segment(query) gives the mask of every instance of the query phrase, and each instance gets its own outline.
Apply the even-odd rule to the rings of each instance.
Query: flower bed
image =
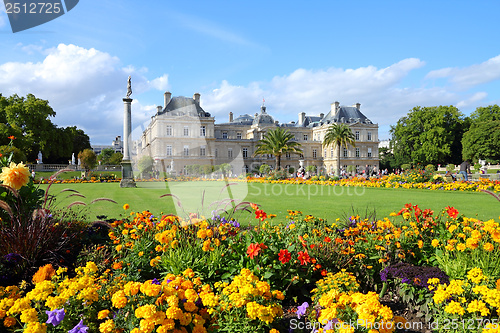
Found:
[[[287,332],[393,332],[412,324],[383,304],[380,296],[399,293],[409,308],[420,314],[428,328],[444,332],[496,332],[500,305],[500,224],[494,220],[482,221],[462,216],[451,206],[438,213],[409,204],[385,218],[375,221],[353,216],[347,220],[328,221],[291,210],[285,220],[276,222],[276,217],[261,210],[258,205],[251,204],[247,207],[259,222],[259,226],[242,228],[231,214],[206,218],[192,215],[184,219],[173,215],[156,216],[147,211],[130,213],[129,218],[112,222],[109,227],[108,240],[80,254],[82,267],[68,271],[57,262],[41,267],[32,280],[9,286],[0,287],[0,317],[4,330],[30,332]],[[295,309],[293,316],[284,316],[284,310]]]

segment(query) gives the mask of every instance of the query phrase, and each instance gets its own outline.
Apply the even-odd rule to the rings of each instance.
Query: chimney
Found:
[[[157,113],[161,113],[162,109],[162,106],[157,106]]]
[[[320,113],[319,115],[320,119],[323,119],[324,117],[324,113]]]
[[[166,108],[171,99],[171,93],[169,92],[165,92],[164,95],[164,107]]]
[[[200,95],[199,93],[195,93],[193,96],[193,98],[198,105],[200,102]]]
[[[298,125],[303,125],[305,120],[305,112],[300,112],[302,113],[299,113]]]
[[[336,113],[337,109],[338,111],[339,106],[339,102],[337,101],[333,103],[331,103],[331,112]]]
[[[360,106],[361,104],[360,103],[356,103],[355,105],[358,110],[360,110]]]
[[[233,113],[231,112],[229,112],[229,122],[233,122]]]

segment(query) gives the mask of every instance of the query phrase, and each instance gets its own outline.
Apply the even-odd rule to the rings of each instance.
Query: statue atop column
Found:
[[[127,91],[126,97],[129,98],[130,98],[131,94],[132,94],[131,81],[131,77],[129,74],[128,78]]]

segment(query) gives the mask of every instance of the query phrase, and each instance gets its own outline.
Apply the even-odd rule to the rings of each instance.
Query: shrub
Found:
[[[446,170],[450,172],[453,172],[455,169],[455,165],[453,164],[449,164],[446,166]]]
[[[411,168],[411,164],[402,164],[401,167],[402,170],[407,171],[405,170],[410,170]]]
[[[428,164],[425,168],[425,170],[431,172],[435,172],[436,170],[435,166],[432,164]]]

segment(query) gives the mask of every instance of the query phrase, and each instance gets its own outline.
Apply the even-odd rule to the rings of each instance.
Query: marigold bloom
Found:
[[[47,265],[40,267],[33,277],[32,280],[34,284],[47,280],[49,280],[57,273],[51,264],[47,264]]]
[[[23,186],[24,186],[28,183],[30,174],[29,168],[22,163],[17,164],[12,161],[8,167],[3,167],[0,176],[0,180],[5,185],[9,186],[18,190]]]
[[[130,208],[129,204],[124,204],[123,207],[124,210],[128,210]]]

